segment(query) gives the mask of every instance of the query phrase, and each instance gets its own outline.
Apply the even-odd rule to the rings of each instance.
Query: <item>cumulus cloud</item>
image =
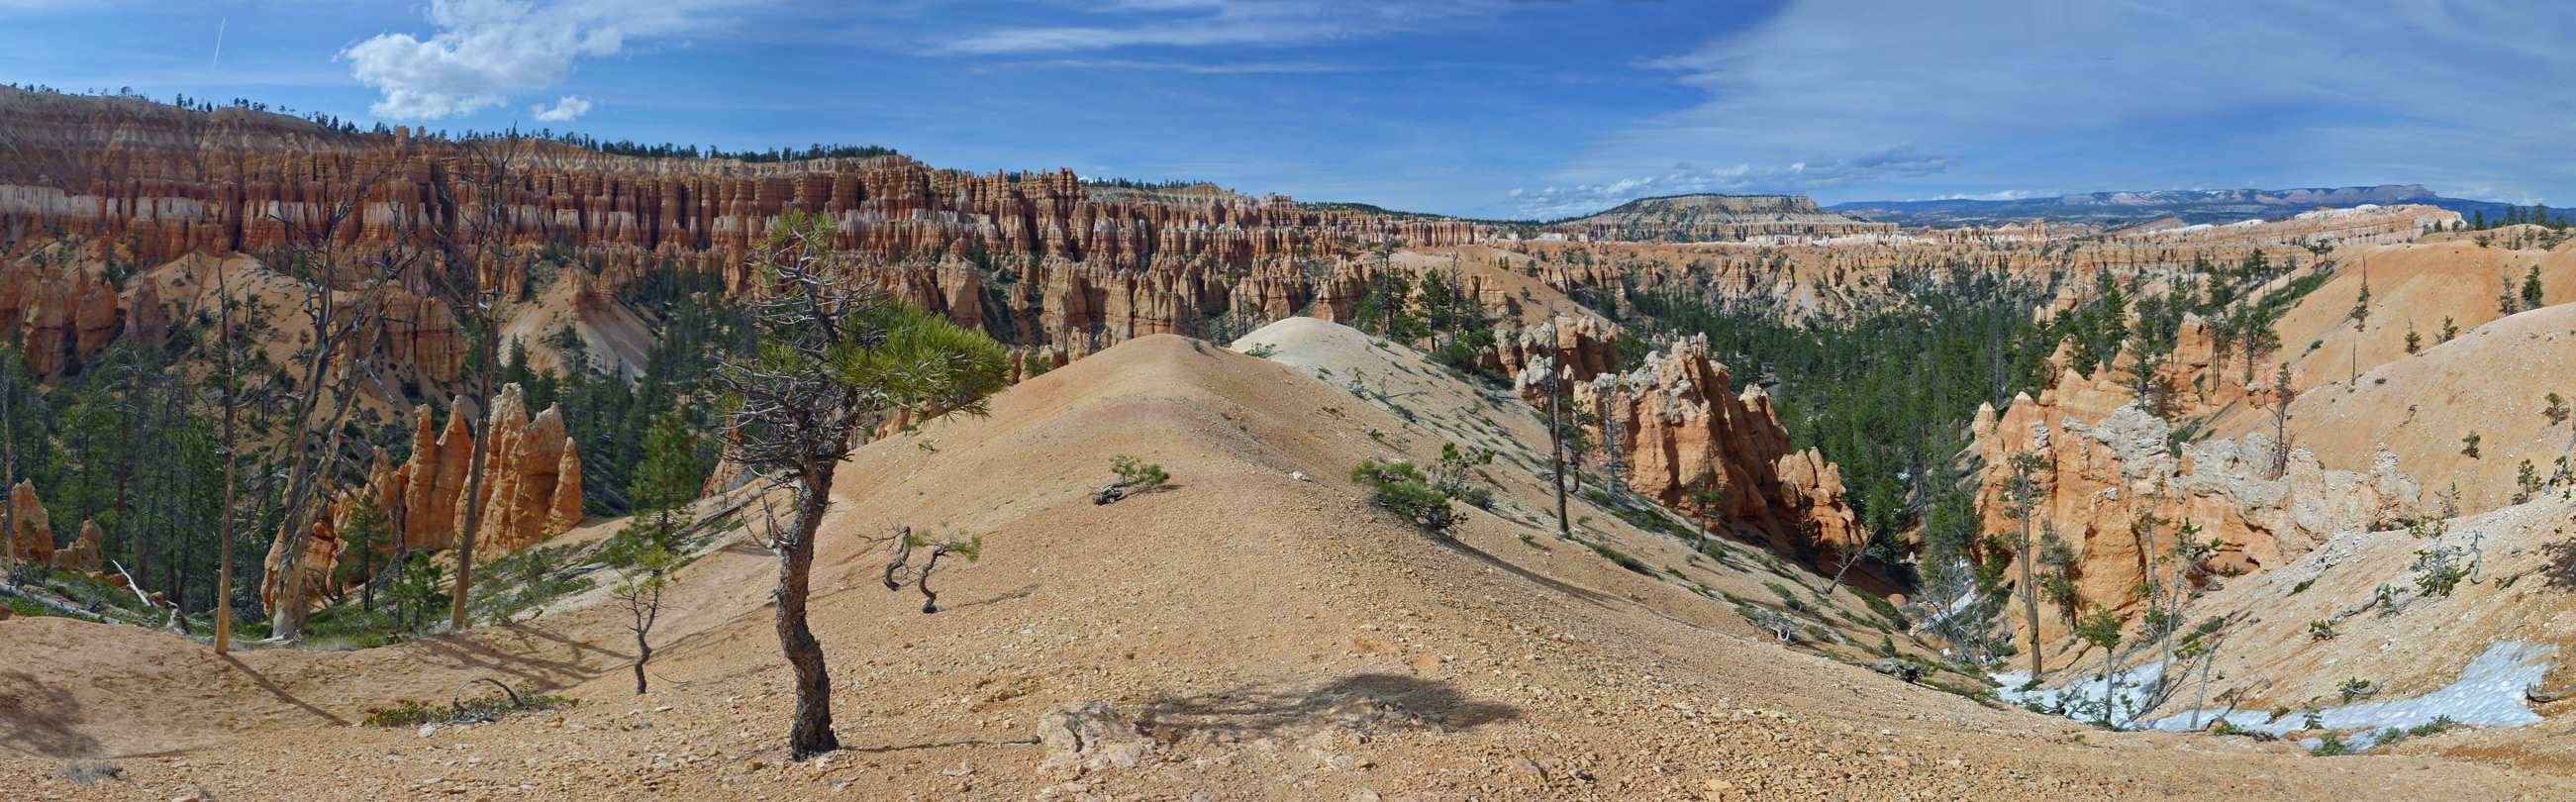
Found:
[[[384,96],[370,108],[375,115],[397,119],[436,119],[503,105],[512,93],[558,84],[570,76],[576,59],[616,54],[630,38],[676,33],[694,22],[693,12],[718,3],[714,0],[562,0],[542,4],[513,0],[432,0],[426,17],[439,31],[425,40],[406,33],[388,33],[369,38],[340,52],[356,79]],[[588,108],[584,102],[561,119],[569,120]],[[570,106],[560,103],[549,113],[566,113]]]
[[[1535,190],[1517,189],[1509,193],[1510,201],[1522,216],[1544,218],[1572,216],[1593,212],[1638,198],[1693,193],[1757,194],[1799,194],[1860,184],[1885,177],[1920,177],[1942,172],[1958,161],[1958,156],[1923,150],[1907,143],[1877,148],[1850,157],[1816,159],[1780,165],[1741,164],[1700,170],[1686,161],[1661,174],[1570,186],[1553,186]]]
[[[575,95],[562,97],[551,107],[541,104],[530,107],[536,120],[546,122],[570,122],[587,113],[592,107],[592,102]]]

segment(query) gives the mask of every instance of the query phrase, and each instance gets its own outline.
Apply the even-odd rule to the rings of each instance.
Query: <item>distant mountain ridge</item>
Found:
[[[1660,214],[1724,213],[1731,214],[1816,214],[1820,211],[1811,197],[1791,195],[1747,195],[1688,194],[1637,199],[1608,210],[1571,221],[1576,222],[1614,216],[1634,216]]]
[[[1744,195],[1690,194],[1638,199],[1600,213],[1547,223],[1549,229],[1587,239],[1652,242],[1748,241],[1764,237],[1813,238],[1893,233],[1896,226],[1857,219],[1848,215],[1819,209],[1810,197],[1794,195]]]
[[[2362,205],[2425,204],[2461,213],[2484,212],[2493,217],[2509,207],[2505,203],[2444,197],[2418,184],[2367,187],[2104,192],[2009,200],[1948,199],[1921,201],[1864,201],[1835,204],[1824,209],[1908,227],[1945,227],[2020,222],[2034,219],[2099,224],[2133,224],[2168,217],[2191,223],[2222,223],[2279,217],[2324,206],[2342,208]]]

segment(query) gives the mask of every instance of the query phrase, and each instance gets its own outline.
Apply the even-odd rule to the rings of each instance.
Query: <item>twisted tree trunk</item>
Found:
[[[829,502],[829,492],[838,461],[826,459],[809,461],[800,472],[804,493],[792,536],[775,545],[780,561],[779,584],[773,595],[777,603],[776,632],[796,677],[797,701],[789,739],[793,759],[800,761],[841,748],[832,729],[829,678],[820,646],[807,624],[807,605],[815,539]]]

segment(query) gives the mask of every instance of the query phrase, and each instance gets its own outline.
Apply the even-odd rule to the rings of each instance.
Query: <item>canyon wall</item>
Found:
[[[481,265],[494,286],[527,289],[530,255],[543,250],[597,269],[612,288],[662,263],[721,274],[737,291],[748,286],[745,257],[778,216],[791,209],[820,214],[834,224],[845,262],[898,293],[1018,344],[1095,348],[1143,334],[1196,331],[1204,319],[1244,308],[1272,318],[1300,313],[1340,259],[1367,242],[1439,248],[1470,243],[1490,232],[1465,221],[1207,192],[1118,190],[1096,198],[1071,172],[975,174],[928,168],[902,156],[775,163],[615,156],[544,140],[456,142],[409,132],[346,133],[292,117],[240,109],[199,112],[133,98],[67,96],[0,89],[0,228],[28,236],[54,232],[111,243],[126,260],[152,265],[192,253],[264,254],[322,233],[334,247],[360,252],[395,245],[458,249],[486,227],[506,245]]]
[[[785,210],[811,211],[832,221],[845,267],[905,298],[1015,345],[1077,356],[1139,335],[1211,333],[1227,315],[1266,321],[1303,313],[1343,320],[1364,285],[1370,247],[1452,248],[1493,241],[1495,231],[1467,221],[1236,194],[1206,186],[1158,190],[1089,187],[1070,172],[977,174],[929,168],[903,156],[773,162],[616,156],[547,140],[457,142],[411,132],[349,133],[281,115],[238,109],[199,112],[133,98],[79,97],[0,88],[0,229],[30,237],[53,231],[90,239],[129,263],[156,264],[187,254],[266,254],[325,227],[332,246],[356,252],[399,244],[455,250],[489,232],[505,246],[483,256],[486,277],[518,303],[545,283],[529,271],[539,255],[596,270],[606,293],[661,265],[718,274],[738,292],[752,283],[744,264],[756,241]],[[2259,249],[2275,260],[2315,261],[2304,246],[2393,240],[2457,217],[2427,206],[2331,210],[2268,223],[2215,227],[2139,227],[2119,236],[2050,239],[2045,225],[1919,236],[1821,210],[1803,196],[1698,196],[1645,199],[1554,227],[1580,240],[1691,244],[1517,243],[1524,252],[1569,256],[1531,268],[1561,290],[1693,287],[1782,297],[1801,309],[1833,310],[1830,288],[1863,287],[1897,270],[1957,266],[2038,275],[2233,263]],[[120,329],[164,330],[170,321],[129,293],[122,305],[82,275],[17,276],[0,264],[0,317],[13,316],[40,351],[82,354]],[[416,360],[429,384],[454,375],[453,316],[426,299],[425,279],[411,278],[381,341]]]
[[[2366,205],[2344,208],[2320,208],[2276,220],[2249,220],[2228,224],[2188,224],[2169,218],[2113,232],[2112,237],[2135,241],[2157,241],[2270,246],[2333,247],[2392,244],[2412,241],[2431,230],[2446,229],[2464,221],[2460,214],[2433,206],[2415,204],[2391,206]]]
[[[1748,297],[1778,302],[1790,315],[1835,315],[1886,289],[1896,274],[1937,272],[1956,268],[2082,285],[2101,272],[2158,279],[2183,275],[2202,263],[2234,267],[2258,252],[2273,266],[2309,267],[2333,257],[2349,265],[2371,250],[2356,249],[2329,256],[2314,250],[2405,242],[2419,238],[2427,227],[2446,227],[2458,220],[2457,214],[2429,206],[2412,205],[2320,210],[2280,219],[2216,226],[2182,226],[2176,220],[2097,235],[2091,227],[2036,221],[2014,225],[1778,240],[1755,237],[1749,242],[1642,243],[1638,242],[1521,242],[1508,245],[1521,268],[1563,292],[1676,291],[1709,303]]]
[[[2181,566],[2159,561],[2175,546],[2184,522],[2197,527],[2196,541],[2218,541],[2215,550],[2186,581],[2201,585],[2286,564],[2343,532],[2400,528],[2416,513],[2423,491],[2383,448],[2366,472],[2326,469],[2306,448],[2280,449],[2268,433],[2176,445],[2173,426],[2130,399],[2127,389],[2107,376],[2092,378],[2062,369],[2055,384],[2035,399],[2023,393],[2001,412],[1985,405],[1971,425],[1976,441],[1969,451],[1985,467],[1978,478],[1978,505],[1984,531],[2015,540],[2026,521],[2036,543],[2052,535],[2066,545],[2073,559],[2064,569],[2077,597],[2044,605],[2038,626],[2044,640],[2068,635],[2074,616],[2097,604],[2127,617],[2142,613],[2136,589],[2151,578],[2172,583]],[[2017,515],[2015,456],[2032,454],[2030,517]],[[2268,385],[2258,385],[2251,396],[2263,404],[2280,404]],[[2021,633],[2032,626],[2017,602],[2010,610]],[[2166,524],[2139,526],[2142,514],[2167,518]],[[2005,573],[2008,582],[2022,576],[2017,563]]]

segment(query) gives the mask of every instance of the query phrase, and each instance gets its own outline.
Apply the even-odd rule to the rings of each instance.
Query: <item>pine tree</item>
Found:
[[[347,523],[338,533],[342,545],[332,584],[337,587],[360,586],[362,607],[371,611],[376,609],[375,576],[387,563],[391,556],[392,538],[389,517],[370,493],[361,492],[351,501],[356,505]]]
[[[650,548],[638,555],[636,571],[611,591],[611,596],[630,612],[629,629],[636,639],[638,648],[632,667],[636,682],[636,694],[643,695],[648,691],[645,667],[653,652],[649,636],[664,608],[664,595],[674,560],[670,552],[657,548]]]
[[[757,312],[762,342],[755,355],[728,361],[716,376],[717,385],[735,399],[727,425],[745,433],[737,453],[748,468],[778,472],[780,483],[796,490],[789,521],[769,532],[769,543],[779,558],[775,629],[795,678],[796,702],[789,737],[790,756],[800,761],[840,747],[831,727],[831,685],[821,648],[806,621],[815,544],[840,463],[856,448],[855,438],[889,421],[896,410],[910,409],[917,420],[949,413],[981,414],[987,398],[1007,385],[1007,351],[982,334],[957,327],[945,318],[868,289],[848,287],[828,266],[833,224],[821,216],[792,211],[782,215],[754,255],[750,272],[765,289]]]
[[[2113,722],[2113,706],[2117,688],[2115,681],[2118,647],[2122,640],[2121,619],[2109,609],[2097,605],[2080,619],[2076,627],[2076,634],[2084,640],[2105,650],[2105,667],[2103,675],[2103,693],[2100,711],[2100,724]]]
[[[635,468],[626,494],[639,520],[649,520],[650,536],[646,539],[655,547],[677,554],[678,512],[698,497],[713,463],[704,444],[679,413],[671,412],[657,416],[643,439],[644,459]]]

